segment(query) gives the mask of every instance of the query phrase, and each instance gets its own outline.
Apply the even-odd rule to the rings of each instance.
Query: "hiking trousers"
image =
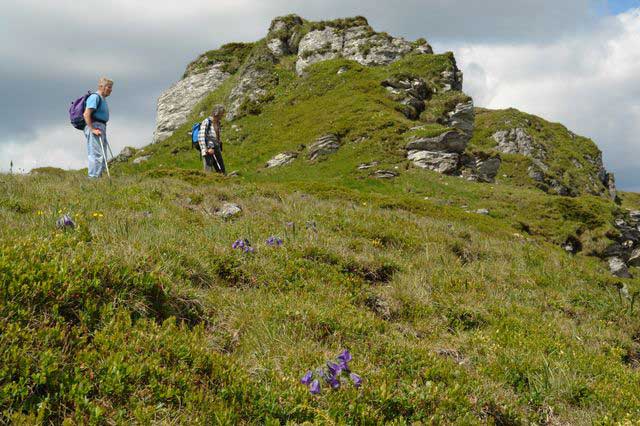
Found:
[[[226,174],[225,168],[220,147],[217,143],[213,148],[214,152],[212,155],[208,154],[202,157],[203,163],[203,167],[205,172],[212,172],[214,171],[219,173]]]
[[[87,141],[88,163],[88,176],[91,178],[99,178],[105,170],[107,158],[102,154],[108,152],[108,144],[106,128],[105,124],[98,122],[94,122],[93,126],[102,132],[101,138],[95,135],[90,131],[89,126],[85,126],[84,133]],[[100,139],[102,139],[102,148],[101,146]]]

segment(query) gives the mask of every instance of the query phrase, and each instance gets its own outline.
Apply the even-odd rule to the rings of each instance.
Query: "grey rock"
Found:
[[[340,143],[337,136],[333,134],[329,134],[322,136],[309,146],[309,152],[308,156],[309,160],[315,160],[322,156],[324,156],[336,152],[340,147]]]
[[[463,133],[455,131],[449,131],[435,137],[421,138],[415,139],[409,142],[406,147],[407,150],[434,151],[454,153],[463,153],[469,140],[469,136]]]
[[[140,164],[149,160],[150,156],[151,155],[143,155],[145,156],[141,156],[134,159],[132,163],[135,164]]]
[[[399,175],[397,172],[389,170],[376,170],[371,176],[375,178],[377,178],[388,179],[397,177]]]
[[[205,72],[189,76],[181,80],[172,86],[159,97],[157,105],[157,109],[156,128],[154,132],[153,141],[155,143],[163,140],[170,136],[175,130],[186,122],[188,116],[195,105],[208,93],[217,89],[230,75],[222,70],[222,64],[215,64]]]
[[[491,156],[482,154],[468,155],[464,154],[461,158],[462,168],[462,175],[469,180],[488,183],[492,183],[494,182],[501,164],[501,158],[498,156]]]
[[[453,110],[447,114],[447,118],[446,125],[457,129],[470,136],[473,134],[475,119],[475,112],[473,100],[469,100],[468,102],[457,104]]]
[[[436,151],[416,150],[412,150],[408,152],[407,158],[416,166],[421,168],[428,169],[445,174],[453,174],[458,170],[460,155],[456,153],[451,153]]]
[[[632,218],[634,220],[640,221],[640,211],[630,211],[629,214],[630,218]]]
[[[113,162],[125,162],[129,160],[135,153],[137,151],[133,148],[127,146],[122,149],[118,155],[111,160]]]
[[[463,84],[463,74],[457,67],[457,66],[454,60],[454,66],[452,70],[448,70],[441,73],[440,84],[442,88],[441,91],[444,92],[453,91],[451,90],[461,91]]]
[[[520,154],[528,157],[532,157],[534,153],[534,143],[532,138],[523,128],[515,128],[513,129],[499,131],[493,134],[492,137],[498,144],[496,148],[498,151],[509,154]]]
[[[268,161],[265,167],[270,168],[283,166],[289,164],[296,159],[299,153],[293,152],[286,152],[278,154]]]
[[[343,29],[328,26],[323,29],[313,30],[306,34],[299,43],[296,65],[296,71],[300,76],[308,66],[321,61],[341,57],[359,62],[361,64],[369,66],[378,65],[387,65],[414,51],[419,53],[428,54],[432,53],[431,47],[426,43],[416,46],[404,39],[391,37],[385,34],[375,32],[366,24]]]
[[[279,57],[284,56],[288,54],[288,50],[287,46],[284,41],[278,38],[272,38],[267,43],[268,48],[274,56]]]
[[[372,161],[374,162],[367,163],[363,163],[358,166],[358,170],[363,170],[375,167],[376,166],[379,164],[377,161]]]
[[[233,203],[224,203],[222,207],[215,214],[225,219],[227,219],[236,216],[242,212],[242,208],[238,205]]]
[[[636,267],[640,267],[640,248],[636,248],[631,254],[628,261],[628,265],[631,266]]]
[[[413,76],[394,76],[383,81],[382,84],[392,95],[394,99],[402,104],[401,110],[406,117],[413,120],[418,119],[420,115],[425,109],[425,100],[430,96],[431,91],[426,82],[421,78]]]
[[[608,262],[611,273],[615,276],[622,278],[632,278],[632,276],[628,270],[627,266],[621,258],[617,257],[608,258]]]
[[[475,213],[482,215],[488,215],[490,210],[482,208],[475,211]]]
[[[617,198],[617,192],[614,175],[611,173],[607,172],[605,175],[605,179],[603,183],[607,189],[608,191],[609,198],[614,202]]]
[[[344,66],[342,66],[342,68],[341,66],[337,72],[338,76],[339,75],[346,73],[348,70],[348,68]]]

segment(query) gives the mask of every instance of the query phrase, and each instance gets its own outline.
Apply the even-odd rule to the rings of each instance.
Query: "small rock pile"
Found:
[[[321,157],[336,152],[340,147],[340,142],[337,135],[333,134],[327,134],[322,136],[309,146],[308,159],[312,161],[316,160]]]
[[[619,235],[615,243],[611,244],[603,253],[603,257],[608,261],[612,275],[622,278],[631,278],[632,276],[628,268],[630,267],[640,267],[640,211],[630,211],[626,217],[616,219],[615,225],[619,232]]]

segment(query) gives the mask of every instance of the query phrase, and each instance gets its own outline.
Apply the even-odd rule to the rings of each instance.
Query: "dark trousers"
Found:
[[[213,147],[214,151],[212,155],[208,154],[203,157],[203,166],[205,172],[210,172],[214,171],[219,173],[226,174],[225,168],[220,147],[216,145]]]

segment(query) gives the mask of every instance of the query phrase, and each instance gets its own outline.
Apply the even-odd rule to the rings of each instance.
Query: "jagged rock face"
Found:
[[[206,94],[217,89],[230,75],[222,70],[222,64],[215,64],[208,71],[186,77],[175,84],[160,96],[158,100],[157,107],[156,127],[153,138],[153,143],[158,142],[163,140],[170,136],[175,130],[186,122],[187,117],[193,108]]]
[[[605,249],[601,254],[602,257],[608,260],[612,274],[619,277],[632,277],[628,269],[629,266],[640,267],[640,211],[631,211],[626,216],[617,218],[614,224],[620,234],[615,240],[615,242]]]
[[[457,129],[470,136],[472,136],[474,130],[475,116],[475,112],[473,100],[469,100],[468,102],[457,104],[452,112],[447,113],[446,125],[453,128]]]
[[[453,65],[453,70],[446,71],[442,72],[441,76],[440,83],[442,87],[442,92],[447,92],[453,90],[462,91],[463,81],[463,73],[457,67],[457,66],[454,60]]]
[[[539,154],[534,148],[534,143],[532,138],[527,131],[521,128],[515,128],[513,129],[499,131],[493,134],[492,137],[496,142],[498,144],[496,148],[498,151],[509,154],[518,154],[533,158],[535,152],[535,158],[545,157]]]
[[[267,51],[252,54],[242,71],[235,86],[232,90],[227,100],[228,106],[228,111],[226,115],[227,120],[233,120],[243,113],[242,108],[247,103],[251,103],[258,104],[267,96],[269,92],[278,82],[277,76],[273,70],[264,64],[273,64],[277,62],[277,58],[271,53]]]
[[[296,15],[290,15],[276,18],[272,21],[267,38],[267,47],[275,57],[279,57],[291,54],[295,54],[298,50],[299,36],[303,22],[302,18]]]
[[[293,152],[287,152],[278,154],[268,161],[265,167],[270,168],[283,166],[289,164],[294,161],[297,157],[299,153]]]
[[[387,65],[399,59],[408,53],[414,51],[428,54],[433,52],[431,48],[427,43],[417,46],[403,39],[391,37],[384,34],[376,33],[367,25],[362,25],[344,29],[339,29],[329,26],[321,30],[313,30],[306,34],[299,43],[296,70],[298,75],[302,75],[305,69],[309,66],[320,61],[342,57],[356,61],[364,65]]]
[[[309,146],[309,151],[308,158],[312,161],[329,154],[336,152],[340,148],[340,144],[339,140],[337,136],[333,134],[329,134],[321,137],[317,139],[314,143]]]
[[[427,84],[423,79],[413,76],[404,75],[402,76],[394,76],[383,81],[382,85],[390,92],[394,99],[400,103],[401,107],[399,108],[406,117],[412,120],[416,120],[425,109],[425,101],[429,98],[431,91]]]

